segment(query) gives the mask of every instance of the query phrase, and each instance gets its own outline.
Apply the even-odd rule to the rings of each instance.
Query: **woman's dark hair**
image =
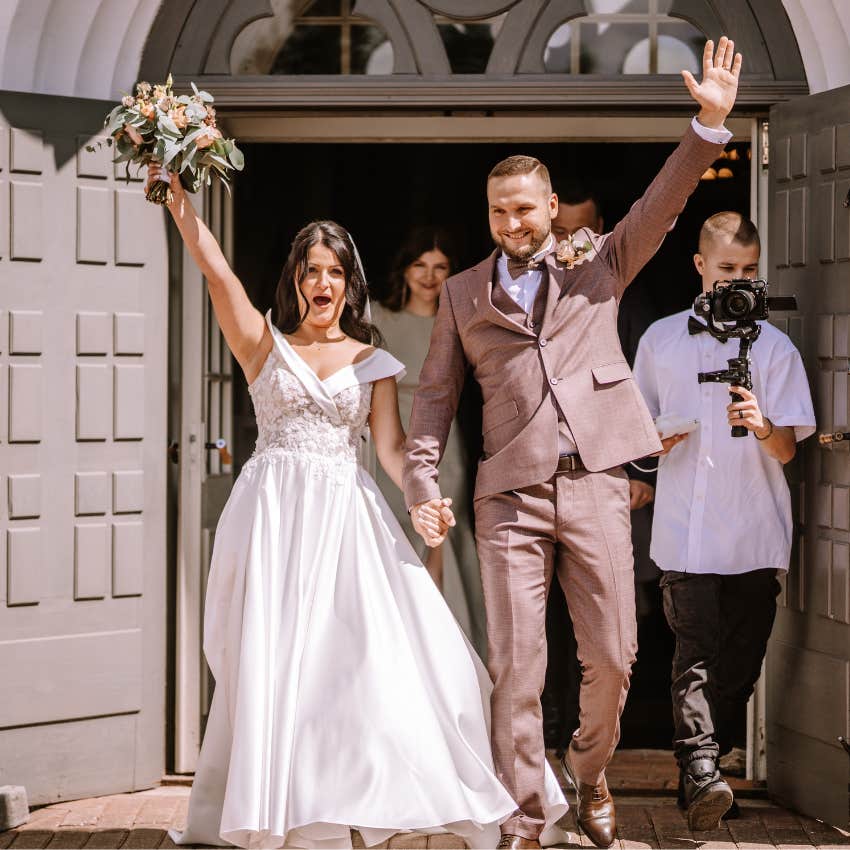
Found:
[[[323,245],[335,254],[344,272],[345,282],[345,302],[340,319],[340,328],[345,334],[366,344],[379,344],[380,336],[376,328],[367,321],[364,316],[368,295],[366,282],[360,272],[351,238],[345,229],[333,221],[314,221],[300,230],[293,241],[289,255],[283,268],[276,292],[276,325],[284,333],[292,333],[301,325],[308,308],[299,286],[306,274],[309,248],[318,244]]]
[[[402,243],[394,259],[389,278],[387,292],[381,303],[389,310],[397,312],[403,309],[409,297],[409,291],[404,276],[406,269],[422,255],[433,250],[439,250],[449,259],[449,273],[454,273],[459,267],[457,254],[454,243],[449,233],[442,228],[434,226],[420,226],[411,230]]]

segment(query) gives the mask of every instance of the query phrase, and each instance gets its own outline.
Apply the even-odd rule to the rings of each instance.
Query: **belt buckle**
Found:
[[[569,471],[573,472],[577,470],[579,466],[579,455],[564,455],[559,457],[558,468],[561,471]]]

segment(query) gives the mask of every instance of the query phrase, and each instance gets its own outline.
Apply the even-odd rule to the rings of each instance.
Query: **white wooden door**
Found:
[[[769,789],[801,811],[841,827],[848,824],[848,785],[850,760],[837,741],[839,736],[850,737],[850,445],[846,442],[823,448],[812,437],[789,469],[795,508],[795,548],[767,658],[767,772]],[[770,116],[770,277],[775,294],[796,294],[800,310],[788,320],[786,328],[803,354],[815,398],[817,420],[820,431],[850,431],[850,405],[848,377],[850,366],[850,111],[850,86],[774,106]]]
[[[25,785],[31,804],[148,787],[162,778],[165,748],[166,574],[165,503],[167,250],[163,214],[144,199],[140,183],[119,180],[108,148],[90,154],[84,147],[98,134],[110,104],[96,101],[1,92],[0,99],[0,527],[0,783]]]

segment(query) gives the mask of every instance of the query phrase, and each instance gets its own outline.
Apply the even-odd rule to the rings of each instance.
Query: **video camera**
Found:
[[[697,374],[699,383],[710,382],[726,383],[752,390],[752,381],[750,367],[750,348],[761,332],[761,326],[756,322],[768,319],[770,310],[797,310],[796,297],[768,297],[768,284],[765,280],[734,279],[715,281],[712,291],[702,293],[696,297],[693,307],[696,315],[706,319],[705,330],[724,344],[729,338],[740,338],[739,356],[728,360],[729,369]],[[747,427],[735,425],[731,429],[732,437],[744,437],[749,433]],[[739,394],[731,393],[733,401],[743,400]]]

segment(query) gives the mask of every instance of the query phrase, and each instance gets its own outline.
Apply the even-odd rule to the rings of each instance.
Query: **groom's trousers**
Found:
[[[571,741],[570,758],[579,781],[596,785],[619,741],[620,721],[636,651],[633,562],[629,510],[629,482],[620,467],[603,472],[559,472],[546,483],[481,498],[476,503],[476,533],[486,607],[488,642],[488,668],[494,683],[492,698],[492,743],[497,774],[520,807],[502,827],[503,832],[536,839],[544,824],[544,747],[540,698],[544,683],[547,656],[545,626],[546,598],[554,572],[563,587],[575,632],[582,672],[580,696],[580,724]]]

